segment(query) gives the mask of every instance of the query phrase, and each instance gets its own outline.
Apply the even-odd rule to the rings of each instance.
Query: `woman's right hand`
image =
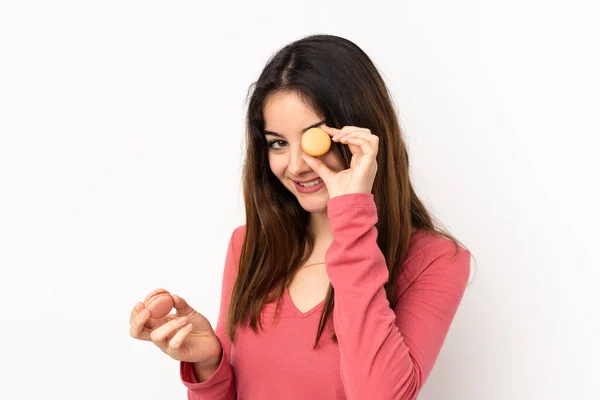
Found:
[[[203,315],[196,311],[183,299],[176,295],[172,295],[176,313],[157,319],[149,318],[149,310],[145,307],[143,302],[138,303],[131,312],[130,321],[130,334],[133,338],[146,341],[151,341],[165,353],[176,360],[197,363],[202,366],[218,366],[221,356],[221,346],[210,323]]]

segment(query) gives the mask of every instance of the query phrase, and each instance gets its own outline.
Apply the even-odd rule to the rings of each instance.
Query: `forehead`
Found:
[[[268,97],[265,103],[263,113],[265,124],[265,130],[271,131],[283,134],[301,133],[302,129],[315,123],[321,119],[314,109],[308,104],[298,95],[292,92],[286,92],[284,93],[277,93]]]

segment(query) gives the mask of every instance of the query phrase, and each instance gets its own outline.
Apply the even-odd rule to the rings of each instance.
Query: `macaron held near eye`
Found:
[[[154,319],[162,318],[169,314],[174,305],[173,300],[170,293],[166,289],[160,288],[154,290],[147,295],[144,301],[145,306],[147,307],[150,312],[150,317]]]
[[[323,155],[327,153],[330,149],[331,145],[331,138],[328,133],[321,129],[316,127],[308,130],[302,135],[301,142],[301,146],[305,153],[309,155],[314,157],[318,157]]]

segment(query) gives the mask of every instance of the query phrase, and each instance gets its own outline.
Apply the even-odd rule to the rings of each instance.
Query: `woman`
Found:
[[[415,399],[430,374],[466,288],[470,272],[470,254],[454,237],[435,228],[432,219],[410,183],[408,155],[396,114],[383,79],[367,55],[355,43],[332,35],[317,35],[304,38],[282,48],[268,62],[251,92],[247,116],[247,148],[243,178],[246,224],[236,228],[231,235],[223,275],[220,313],[215,331],[207,320],[179,297],[173,294],[176,314],[157,320],[149,319],[140,302],[131,313],[131,336],[150,341],[180,363],[181,378],[192,399]],[[302,134],[311,127],[321,127],[332,139],[331,150],[321,157],[311,157],[301,149]]]

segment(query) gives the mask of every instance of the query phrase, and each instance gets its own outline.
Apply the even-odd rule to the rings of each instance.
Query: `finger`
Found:
[[[172,296],[174,304],[174,308],[176,309],[176,313],[179,315],[188,315],[194,312],[195,310],[182,298],[175,294],[172,295]]]
[[[366,134],[371,134],[371,133],[370,129],[353,126],[345,126],[331,139],[335,140],[339,140],[343,137],[347,136],[356,132],[363,132]]]
[[[130,325],[136,315],[138,315],[140,311],[144,308],[144,304],[140,302],[138,302],[132,310],[130,314],[130,315],[129,321]]]
[[[330,127],[326,125],[320,125],[322,126],[318,127],[322,129],[332,137],[335,137],[341,130],[336,128]]]
[[[345,136],[340,139],[341,143],[348,143],[353,139],[357,139],[361,141],[361,143],[363,142],[367,143],[374,149],[378,148],[379,139],[377,136],[369,134],[365,134],[361,132],[355,132],[347,136]]]
[[[343,128],[339,129],[324,125],[319,128],[321,128],[331,136],[332,136],[332,140],[338,140],[342,137],[354,131],[359,130],[363,130],[366,128],[361,128],[353,126],[344,126]]]
[[[341,130],[342,133],[346,133],[346,134],[357,131],[363,131],[370,134],[371,133],[370,129],[366,128],[359,127],[355,126],[344,126]]]
[[[376,153],[377,146],[374,139],[368,139],[361,137],[354,136],[352,137],[348,137],[344,138],[344,143],[352,144],[360,147],[361,151],[366,154],[371,154]]]
[[[319,159],[315,157],[310,156],[306,154],[302,154],[302,157],[305,161],[319,176],[325,183],[326,187],[331,176],[332,176],[333,172],[326,166],[324,162]]]
[[[149,340],[149,332],[144,326],[150,315],[149,309],[144,309],[136,315],[133,319],[130,326],[130,335],[134,338],[142,340]]]
[[[373,140],[379,140],[378,136],[374,135],[369,131],[361,130],[356,130],[358,131],[353,131],[346,134],[344,137],[357,137],[365,139],[370,142]]]
[[[168,345],[169,349],[174,350],[178,350],[181,346],[181,345],[189,333],[190,332],[192,331],[193,325],[192,323],[188,323],[188,324],[178,330],[177,332],[169,342]]]
[[[373,139],[369,140],[361,137],[349,137],[344,139],[344,143],[352,144],[358,146],[360,150],[363,154],[368,155],[376,156],[378,151],[377,146],[377,141]],[[353,154],[357,154],[354,152],[353,150]],[[352,147],[350,145],[351,149],[352,151]]]
[[[187,322],[187,318],[184,316],[168,322],[157,328],[151,332],[150,337],[151,341],[160,346],[164,342],[166,338],[173,334],[176,330],[183,326]]]

